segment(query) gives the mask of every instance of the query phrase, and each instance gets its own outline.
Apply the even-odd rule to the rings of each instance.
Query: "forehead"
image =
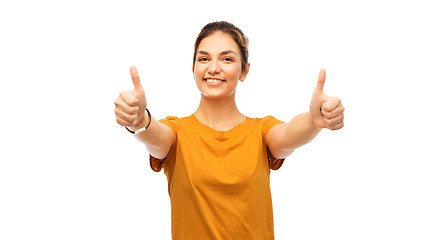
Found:
[[[200,43],[198,49],[198,51],[205,51],[211,54],[220,53],[224,51],[231,50],[239,54],[239,47],[232,37],[229,34],[221,32],[222,31],[218,31],[204,38]]]

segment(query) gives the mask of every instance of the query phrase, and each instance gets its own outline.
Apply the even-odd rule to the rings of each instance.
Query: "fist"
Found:
[[[341,104],[341,100],[337,97],[333,97],[324,95],[323,91],[326,75],[325,69],[321,69],[319,75],[316,87],[311,100],[310,107],[310,111],[313,123],[316,127],[321,128],[327,128],[331,130],[336,130],[341,129],[344,125],[344,113],[345,107]]]
[[[115,107],[116,120],[118,124],[122,126],[127,127],[132,130],[138,129],[144,126],[146,118],[145,111],[147,105],[146,100],[145,94],[143,88],[141,84],[139,75],[135,66],[130,67],[130,72],[134,87],[134,90],[130,91],[125,91],[121,92],[118,98],[114,101]]]

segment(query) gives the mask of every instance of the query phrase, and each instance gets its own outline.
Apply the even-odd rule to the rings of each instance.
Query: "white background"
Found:
[[[294,2],[248,1],[123,1],[119,4],[111,1],[70,1],[64,4],[57,1],[2,1],[0,5],[0,139],[0,239],[170,239],[170,206],[165,174],[150,171],[146,148],[115,122],[114,101],[120,91],[133,89],[128,67],[136,65],[146,92],[150,111],[158,119],[171,115],[182,117],[192,114],[198,106],[199,93],[193,81],[191,68],[194,41],[203,25],[216,20],[227,20],[241,28],[249,36],[251,70],[246,82],[239,85],[237,100],[241,112],[252,117],[272,115],[286,122],[307,109],[320,67],[327,70],[325,94],[339,96],[346,108],[345,127],[339,131],[324,130],[317,138],[288,158],[280,170],[271,173],[276,239],[427,239],[427,178],[425,93],[427,76],[427,8],[419,1],[298,1]]]

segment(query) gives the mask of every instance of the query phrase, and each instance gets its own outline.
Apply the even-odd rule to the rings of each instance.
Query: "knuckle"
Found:
[[[130,105],[132,106],[136,106],[138,103],[138,99],[135,97],[133,97],[130,101]]]
[[[123,109],[126,114],[131,115],[135,115],[135,107],[129,106],[127,106]]]
[[[331,128],[332,125],[330,120],[326,119],[325,122],[325,124],[327,128]]]
[[[124,121],[118,117],[117,116],[116,121],[117,123],[122,126],[125,126]]]
[[[137,98],[135,96],[131,95],[129,95],[128,97],[127,95],[126,102],[129,106],[135,106],[137,102]]]
[[[136,107],[131,108],[131,111],[130,111],[132,115],[136,115],[138,113],[139,109]]]
[[[334,126],[332,130],[338,130],[342,128],[343,126],[343,124],[338,124]]]
[[[135,115],[130,115],[128,119],[129,122],[132,123],[136,121],[137,120],[137,116]]]
[[[322,114],[324,119],[328,119],[328,113],[324,111],[322,111],[321,114]]]
[[[139,100],[138,96],[133,96],[133,100],[135,103],[136,105],[139,101]]]
[[[339,123],[339,120],[335,119],[331,120],[329,122],[329,127],[332,128],[336,127]]]

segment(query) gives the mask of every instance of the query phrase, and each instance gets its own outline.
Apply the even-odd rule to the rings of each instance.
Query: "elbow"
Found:
[[[147,151],[148,149],[149,154],[155,158],[160,159],[165,159],[169,152],[169,149],[154,146],[150,146],[146,145]]]
[[[277,159],[283,159],[289,156],[293,153],[295,149],[279,149],[281,150],[276,150],[270,151],[272,156]]]
[[[284,152],[284,158],[285,158],[291,155],[295,150],[296,149],[288,149],[284,150],[285,154]]]

